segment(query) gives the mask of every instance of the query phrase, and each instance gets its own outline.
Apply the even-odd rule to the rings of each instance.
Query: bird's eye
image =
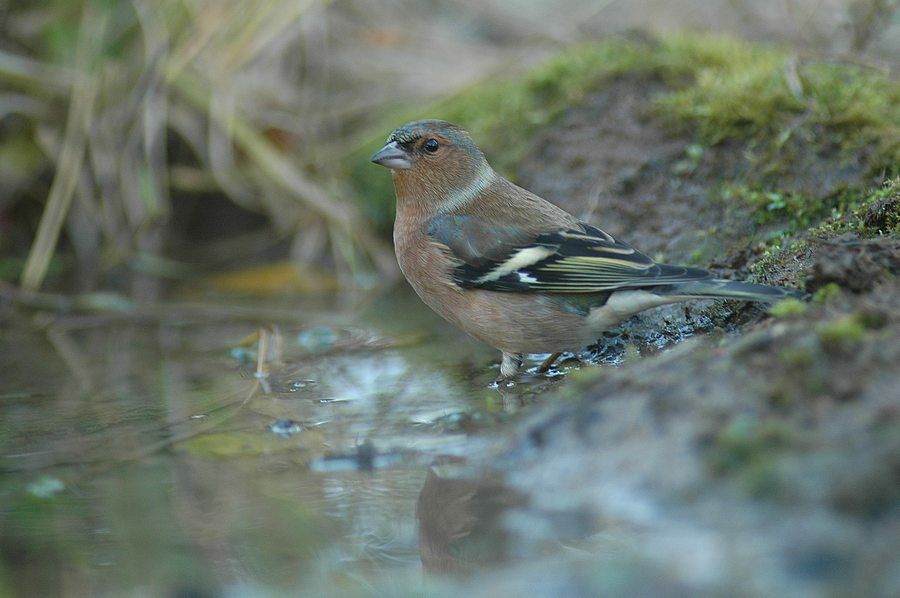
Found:
[[[436,152],[439,148],[439,144],[437,140],[432,138],[427,140],[423,145],[424,148],[427,152],[432,153]]]

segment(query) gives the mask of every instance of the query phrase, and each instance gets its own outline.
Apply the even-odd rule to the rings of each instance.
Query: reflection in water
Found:
[[[515,384],[490,388],[496,373],[493,352],[450,330],[413,297],[394,296],[372,305],[366,318],[296,307],[310,322],[267,327],[267,354],[260,358],[257,344],[242,342],[259,330],[259,321],[178,319],[135,322],[114,318],[60,318],[38,329],[19,324],[0,333],[5,375],[0,380],[0,595],[259,594],[358,595],[393,585],[404,592],[432,583],[425,573],[459,577],[560,547],[560,529],[569,537],[581,537],[590,526],[580,519],[567,522],[533,511],[498,481],[465,479],[465,460],[485,447],[481,433],[537,401],[558,379],[527,376]]]
[[[343,315],[309,309],[309,326],[281,326],[281,363],[270,363],[264,390],[255,374],[258,356],[240,341],[258,329],[258,322],[184,320],[135,322],[99,318],[60,319],[39,330],[23,326],[4,330],[0,340],[5,369],[0,385],[0,595],[119,595],[138,591],[150,594],[288,591],[353,593],[388,579],[406,579],[408,588],[422,581],[414,512],[424,482],[420,513],[429,519],[429,488],[444,483],[436,498],[451,496],[450,488],[462,484],[459,499],[443,512],[457,519],[450,530],[426,522],[421,535],[428,563],[475,562],[507,542],[503,529],[478,523],[467,533],[467,523],[495,519],[508,500],[499,488],[476,489],[464,482],[434,478],[422,465],[478,449],[477,433],[537,396],[490,390],[492,353],[444,330],[423,344],[391,342],[440,325],[415,302],[395,297],[373,307],[370,323],[353,321],[354,328],[325,328]]]
[[[416,504],[416,517],[422,564],[429,573],[457,573],[485,567],[507,560],[508,531],[504,528],[501,516],[511,508],[522,505],[525,499],[497,482],[446,477],[441,477],[430,467]]]

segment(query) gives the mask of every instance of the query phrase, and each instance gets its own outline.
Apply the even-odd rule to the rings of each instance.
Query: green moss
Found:
[[[754,221],[768,231],[763,254],[751,267],[752,275],[765,279],[768,274],[783,271],[786,261],[792,260],[809,246],[809,239],[854,233],[862,237],[872,237],[884,235],[900,235],[900,177],[894,177],[875,187],[857,186],[843,187],[823,197],[814,197],[796,193],[782,193],[770,190],[754,189],[746,185],[728,185],[723,187],[719,195],[720,199],[740,209],[748,210]],[[834,294],[834,289],[830,286],[817,292],[816,300],[821,302]]]
[[[770,453],[771,451],[785,447],[789,444],[790,436],[789,430],[776,422],[762,422],[752,416],[741,415],[734,418],[715,438],[712,451],[709,456],[714,470],[721,473],[733,471],[745,466],[750,462]]]
[[[809,248],[809,242],[803,239],[792,239],[783,230],[772,236],[764,244],[764,250],[760,258],[750,266],[751,280],[764,282],[774,276],[785,277],[789,272],[788,263],[794,260]],[[803,281],[789,276],[784,281],[789,281],[801,286]]]
[[[842,188],[820,198],[793,193],[780,194],[776,192],[752,189],[744,185],[725,186],[719,197],[749,211],[757,224],[767,226],[768,231],[762,256],[749,267],[754,277],[764,280],[770,275],[784,272],[786,264],[810,247],[810,239],[853,233],[863,237],[900,234],[900,177],[895,177],[876,187],[855,186]],[[840,292],[838,285],[830,284],[816,292],[813,300],[822,304]]]
[[[856,232],[864,236],[873,236],[881,234],[900,234],[900,178],[894,178],[877,187],[855,186],[841,187],[824,196],[816,197],[799,193],[752,187],[744,184],[731,184],[723,186],[719,192],[720,201],[749,208],[751,216],[758,225],[776,225],[778,234],[793,234],[809,230],[810,234],[838,234],[846,232]]]
[[[805,155],[811,145],[820,149],[837,148],[851,159],[863,152],[876,155],[867,160],[869,167],[895,173],[900,166],[900,87],[887,78],[851,65],[795,63],[784,49],[715,36],[677,35],[653,43],[616,39],[573,47],[523,76],[478,84],[456,96],[427,107],[395,111],[378,124],[348,159],[351,180],[361,196],[365,211],[386,229],[393,211],[393,191],[389,175],[367,161],[391,130],[406,121],[426,117],[443,118],[467,127],[499,172],[512,179],[537,130],[552,124],[558,116],[611,78],[627,76],[651,77],[664,81],[671,89],[654,97],[655,112],[667,123],[696,135],[683,168],[690,170],[702,157],[705,147],[730,139],[744,141],[759,161],[760,172],[776,170],[800,157],[786,158],[791,139],[811,140],[800,153]],[[752,199],[776,219],[788,214],[810,222],[828,210],[820,201],[775,190],[758,189]]]
[[[627,74],[649,74],[662,68],[650,47],[634,42],[615,39],[601,43],[576,46],[564,52],[540,67],[521,77],[479,84],[453,97],[424,109],[418,108],[393,112],[377,126],[370,137],[348,158],[353,166],[348,176],[363,200],[363,208],[374,221],[383,227],[389,222],[393,211],[393,189],[391,178],[384,170],[369,163],[369,158],[383,143],[390,131],[405,122],[421,118],[439,118],[463,125],[472,135],[497,171],[511,179],[515,179],[515,169],[529,148],[529,142],[537,130],[551,123],[568,107],[581,101],[587,93],[605,80]]]
[[[815,329],[818,337],[823,346],[827,348],[846,348],[857,344],[863,340],[867,334],[867,329],[861,318],[856,314],[848,314],[831,321],[818,324]]]
[[[659,98],[658,105],[663,116],[674,121],[696,126],[701,138],[713,144],[728,138],[743,137],[769,130],[774,127],[773,116],[781,115],[785,118],[803,111],[803,102],[793,96],[783,77],[784,55],[777,50],[753,46],[732,40],[711,41],[700,47],[690,40],[682,39],[678,45],[678,55],[688,57],[701,49],[702,61],[695,73],[695,80],[692,85]]]
[[[872,237],[882,235],[900,235],[900,176],[885,181],[882,186],[846,189],[841,191],[843,209],[835,212],[833,216],[810,231],[814,235],[829,235],[853,232],[865,237]]]
[[[842,291],[840,286],[834,282],[830,282],[815,292],[812,299],[813,303],[825,304],[830,302],[835,298],[841,295]]]
[[[886,78],[853,66],[833,64],[811,64],[807,66],[793,66],[786,53],[780,50],[738,42],[720,44],[718,60],[705,60],[708,65],[698,70],[694,84],[659,98],[659,106],[666,115],[698,127],[702,138],[713,143],[729,138],[745,138],[760,134],[783,141],[800,130],[793,121],[799,114],[804,116],[802,127],[821,126],[840,134],[841,140],[859,146],[873,140],[883,143],[886,156],[897,151],[897,124],[900,120],[900,86]]]
[[[789,347],[781,351],[780,356],[782,362],[793,369],[809,367],[815,363],[815,354],[810,347]]]
[[[719,190],[719,199],[727,204],[736,204],[750,209],[750,213],[756,224],[761,225],[776,223],[786,224],[792,231],[807,227],[815,221],[824,217],[833,210],[831,203],[808,197],[802,194],[768,189],[754,188],[744,184],[726,184]]]
[[[774,316],[780,318],[791,318],[803,314],[807,309],[808,305],[806,302],[795,299],[785,299],[771,306],[768,311]]]
[[[596,88],[602,82],[614,77],[629,74],[647,74],[658,70],[660,66],[652,52],[642,45],[622,40],[611,40],[603,43],[577,46],[565,52],[523,77],[473,89],[449,101],[434,107],[441,118],[464,124],[490,158],[493,165],[503,174],[514,178],[515,169],[529,147],[529,141],[538,129],[549,124],[570,106],[580,103],[588,92]]]
[[[777,473],[778,465],[778,457],[795,443],[794,434],[788,425],[778,420],[761,421],[750,415],[741,415],[734,418],[731,423],[714,438],[707,454],[707,463],[715,474],[734,476],[744,489],[756,496],[771,496],[781,491],[781,480]]]
[[[686,57],[694,53],[701,54],[691,84],[661,96],[656,100],[660,116],[676,125],[693,132],[702,143],[715,144],[729,139],[747,142],[748,152],[758,163],[758,172],[774,174],[790,169],[790,164],[802,164],[807,154],[840,154],[849,166],[858,160],[860,153],[868,156],[867,170],[897,175],[900,163],[900,86],[889,78],[856,66],[844,64],[800,63],[781,48],[723,39],[690,37],[667,42],[672,56]]]

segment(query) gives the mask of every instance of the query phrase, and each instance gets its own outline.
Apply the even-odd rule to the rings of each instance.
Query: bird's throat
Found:
[[[499,177],[485,160],[477,171],[452,181],[441,180],[421,177],[410,171],[391,171],[396,193],[398,216],[401,211],[410,210],[431,215],[452,212],[473,201],[496,181]]]

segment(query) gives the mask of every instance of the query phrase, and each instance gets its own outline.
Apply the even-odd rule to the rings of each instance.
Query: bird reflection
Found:
[[[421,558],[425,570],[430,573],[460,574],[506,560],[508,556],[510,534],[502,525],[502,515],[508,510],[525,504],[525,498],[496,481],[441,477],[434,468],[430,468],[424,485],[419,495],[416,510]]]

